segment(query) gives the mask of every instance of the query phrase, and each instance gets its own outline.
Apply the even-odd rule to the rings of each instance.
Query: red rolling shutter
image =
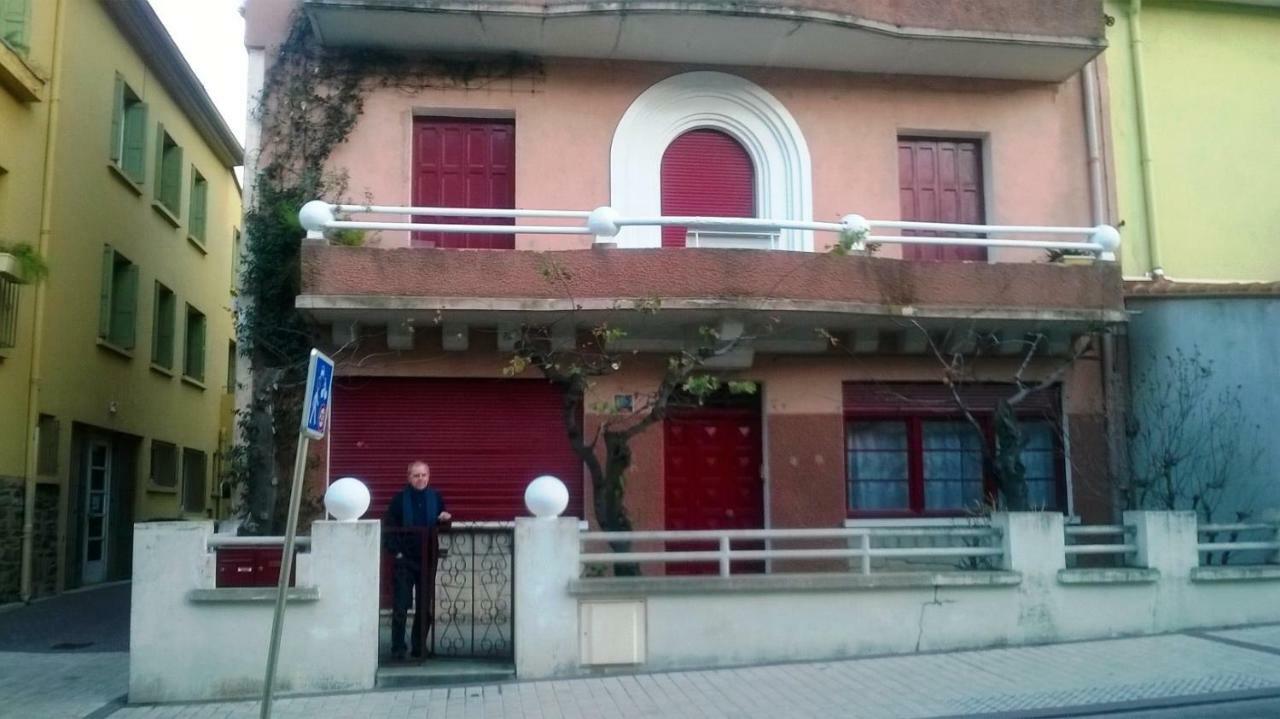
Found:
[[[755,217],[755,176],[751,159],[741,144],[725,133],[716,130],[700,129],[685,133],[672,142],[665,151],[661,167],[661,211],[664,216],[700,216]],[[686,229],[682,227],[663,227],[662,234],[662,247],[685,247]]]
[[[898,143],[901,219],[911,221],[984,224],[981,154],[980,142],[973,140],[945,140],[925,138],[900,138]],[[903,245],[904,258],[915,260],[986,260],[986,248],[944,245]],[[960,234],[917,231],[903,231],[904,235],[927,236],[961,236]]]
[[[527,516],[522,493],[530,480],[545,473],[561,478],[571,492],[566,516],[582,516],[583,465],[570,448],[562,421],[560,395],[548,382],[531,380],[446,379],[345,377],[335,380],[332,431],[330,442],[331,477],[356,476],[367,483],[373,496],[368,518],[381,518],[391,497],[404,486],[408,462],[421,458],[431,465],[431,485],[442,492],[456,521],[508,521],[517,516]]]
[[[881,416],[938,414],[945,415],[956,415],[960,412],[950,388],[940,383],[872,382],[846,382],[843,386],[843,403],[846,416]],[[958,391],[966,406],[975,413],[992,413],[999,399],[1012,397],[1018,389],[1012,384],[994,383],[975,383],[962,385]],[[1039,414],[1056,419],[1059,388],[1051,387],[1030,395],[1016,406],[1018,414]]]
[[[414,121],[412,183],[413,202],[414,206],[502,209],[514,209],[515,172],[514,120],[418,117]],[[471,234],[413,233],[412,245],[420,247],[487,249],[514,249],[514,234]],[[413,221],[454,224],[514,224],[512,219],[484,219],[415,217]]]

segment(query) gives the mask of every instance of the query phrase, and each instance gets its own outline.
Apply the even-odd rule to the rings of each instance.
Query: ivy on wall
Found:
[[[282,522],[284,495],[274,491],[291,472],[308,352],[318,337],[293,306],[301,289],[299,247],[305,233],[296,216],[300,206],[312,199],[340,202],[347,191],[346,172],[330,163],[334,150],[348,139],[363,111],[365,98],[373,91],[390,88],[410,95],[429,89],[470,91],[484,89],[518,91],[517,79],[529,80],[532,88],[544,76],[540,62],[517,56],[450,58],[431,56],[405,56],[376,51],[323,48],[308,22],[298,14],[267,71],[254,114],[260,126],[260,148],[253,183],[253,201],[243,221],[248,244],[241,264],[241,300],[236,319],[239,351],[251,361],[253,385],[249,402],[236,416],[240,440],[229,454],[226,480],[232,483],[236,510],[246,533],[267,533]]]

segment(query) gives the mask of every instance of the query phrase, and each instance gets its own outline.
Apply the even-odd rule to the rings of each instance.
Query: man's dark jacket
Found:
[[[394,531],[403,528],[431,528],[436,526],[438,515],[446,509],[445,501],[440,493],[429,486],[421,490],[417,490],[410,485],[406,486],[392,498],[384,517],[384,537],[383,544],[387,551],[393,554],[403,554],[406,559],[420,563],[425,533]]]

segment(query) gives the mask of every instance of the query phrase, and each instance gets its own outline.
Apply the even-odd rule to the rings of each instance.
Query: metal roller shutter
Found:
[[[431,485],[443,493],[455,521],[508,521],[517,516],[527,516],[522,494],[529,481],[544,473],[562,478],[571,493],[566,516],[582,516],[583,467],[566,440],[559,392],[547,382],[535,380],[449,379],[346,377],[335,380],[330,459],[332,477],[355,476],[368,483],[373,498],[368,517],[381,518],[391,497],[405,485],[407,464],[421,458],[431,465]]]
[[[941,383],[867,382],[846,382],[843,386],[843,402],[846,415],[942,414],[956,415],[960,411],[950,388]],[[1007,399],[1017,392],[1016,385],[1000,383],[973,383],[959,386],[960,397],[972,411],[985,413],[994,412],[998,399]],[[1018,413],[1039,413],[1051,418],[1057,414],[1059,387],[1052,387],[1033,393],[1017,406]]]
[[[685,133],[672,142],[664,153],[661,168],[661,211],[664,216],[698,216],[755,217],[755,179],[752,161],[742,145],[725,133],[716,130],[700,129]],[[662,247],[686,247],[686,227],[663,227],[662,234]]]

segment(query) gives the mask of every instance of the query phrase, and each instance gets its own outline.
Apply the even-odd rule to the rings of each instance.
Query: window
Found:
[[[180,214],[183,161],[183,151],[165,130],[163,124],[157,124],[157,131],[155,200],[168,214],[167,218],[175,224]]]
[[[0,349],[12,348],[16,346],[17,340],[17,327],[19,312],[20,285],[0,276]]]
[[[173,444],[157,440],[152,440],[150,458],[150,488],[165,491],[176,491],[178,487],[178,456],[177,447]]]
[[[192,176],[190,193],[189,230],[189,237],[203,250],[206,231],[206,223],[208,183],[193,165],[191,171]]]
[[[145,134],[147,111],[147,106],[118,73],[115,78],[115,95],[112,120],[110,152],[110,161],[126,178],[136,185],[141,186],[145,179]]]
[[[237,350],[235,341],[228,342],[227,357],[227,370],[225,390],[227,394],[234,394],[237,386],[236,378],[237,362]]]
[[[183,375],[187,378],[201,382],[204,380],[205,366],[205,354],[206,320],[204,314],[188,304],[186,310]]]
[[[189,448],[184,448],[182,454],[182,510],[186,512],[201,512],[205,510],[207,462],[205,452]]]
[[[48,414],[39,414],[37,428],[37,474],[45,476],[56,476],[58,472],[59,462],[60,424],[56,417]]]
[[[17,53],[25,57],[29,51],[29,0],[0,0],[0,39]]]
[[[514,124],[513,120],[439,117],[419,117],[414,119],[413,135],[412,190],[415,206],[502,209],[514,209],[515,165]],[[415,232],[411,239],[412,246],[484,249],[511,249],[515,247],[513,234],[454,234]],[[490,225],[515,224],[513,219],[483,218],[482,219],[414,217],[417,223],[484,224]]]
[[[977,140],[901,137],[898,142],[901,220],[912,221],[981,224],[985,223],[981,145]],[[959,260],[986,261],[986,248],[948,245],[903,245],[904,258],[914,260]],[[927,231],[902,231],[906,236],[975,236]]]
[[[847,497],[850,514],[958,515],[977,508],[996,492],[984,469],[984,448],[994,447],[992,419],[997,398],[1013,393],[1008,385],[974,385],[961,390],[965,402],[981,427],[981,431],[960,414],[948,389],[938,385],[848,383],[845,387]],[[1054,510],[1064,507],[1061,442],[1053,416],[1058,401],[1047,391],[1034,395],[1017,408],[1025,446],[1021,453],[1031,506]]]
[[[157,281],[155,287],[151,360],[153,365],[169,370],[173,369],[174,357],[174,342],[176,311],[176,296],[171,290]]]
[[[238,292],[238,288],[241,258],[241,234],[239,228],[233,228],[232,245],[231,272],[231,281],[230,288],[233,295]]]
[[[750,218],[756,215],[754,166],[748,153],[738,141],[726,133],[711,129],[696,129],[679,136],[668,146],[662,157],[661,170],[661,213],[666,216],[713,216]],[[691,234],[686,227],[662,227],[662,247],[703,246],[772,248],[772,235],[756,231],[697,230]]]
[[[103,256],[98,337],[117,349],[130,350],[135,344],[136,299],[138,282],[138,267],[109,246],[105,246]]]

